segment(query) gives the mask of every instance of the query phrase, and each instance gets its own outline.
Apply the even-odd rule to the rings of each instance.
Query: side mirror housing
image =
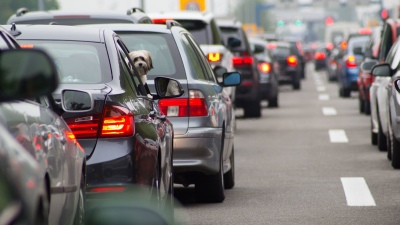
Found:
[[[224,87],[236,86],[240,85],[241,81],[241,74],[238,72],[231,72],[227,73],[224,73],[223,76],[223,81],[219,84]]]
[[[56,68],[54,62],[47,53],[39,49],[12,49],[10,50],[4,50],[0,52],[0,102],[5,101],[20,100],[30,98],[35,98],[51,94],[57,87],[59,82]]]
[[[155,90],[156,88],[157,95],[153,96],[153,99],[170,98],[179,97],[183,95],[184,94],[184,90],[181,85],[180,82],[174,79],[166,77],[156,77],[154,80]]]
[[[371,73],[373,76],[382,77],[390,77],[394,74],[393,73],[392,69],[391,69],[389,64],[385,63],[386,64],[380,64],[373,66],[372,71],[371,69]]]
[[[356,55],[363,55],[364,54],[362,48],[363,47],[357,47],[353,48],[353,53]]]
[[[256,54],[263,53],[265,49],[263,46],[256,44],[254,45],[254,49],[253,53]]]
[[[240,46],[241,44],[241,40],[235,37],[229,37],[227,40],[227,44],[229,48],[235,48]]]
[[[94,101],[92,96],[90,93],[83,91],[78,90],[74,90],[64,89],[66,90],[62,90],[62,95],[61,99],[62,107],[65,112],[87,112],[92,110],[94,105]]]
[[[371,72],[371,69],[379,62],[376,60],[370,60],[368,61],[363,61],[360,66],[360,69],[365,72]]]

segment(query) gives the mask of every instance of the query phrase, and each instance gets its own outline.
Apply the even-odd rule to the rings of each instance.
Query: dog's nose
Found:
[[[140,66],[141,66],[144,64],[142,63],[137,64]]]

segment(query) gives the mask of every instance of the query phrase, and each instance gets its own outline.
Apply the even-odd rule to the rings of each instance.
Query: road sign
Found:
[[[180,10],[184,10],[201,11],[205,11],[206,9],[206,0],[180,0]]]

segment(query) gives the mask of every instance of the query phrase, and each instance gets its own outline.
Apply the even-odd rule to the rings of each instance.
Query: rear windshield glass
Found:
[[[135,23],[134,21],[117,19],[105,19],[97,18],[99,19],[87,17],[89,18],[52,18],[39,20],[35,20],[17,21],[14,23],[19,24],[49,24],[53,22],[58,25],[72,25],[93,24],[99,24],[120,23]]]
[[[154,68],[149,71],[148,76],[166,76],[176,78],[186,78],[183,67],[183,63],[180,56],[179,51],[175,43],[171,34],[152,33],[130,32],[120,32],[116,31],[121,38],[127,47],[129,51],[142,50],[146,50],[150,52],[153,66]]]
[[[18,40],[22,47],[37,48],[45,49],[51,55],[55,62],[57,68],[61,83],[105,83],[111,81],[112,77],[111,78],[110,64],[104,44],[87,42],[67,41],[36,40],[35,40]]]
[[[275,48],[270,49],[270,54],[273,56],[287,56],[291,54],[290,48],[281,46],[278,46]]]
[[[355,37],[349,40],[348,48],[351,50],[354,50],[354,48],[361,47],[363,51],[365,50],[367,42],[369,41],[370,37],[368,36],[357,36],[359,37]]]
[[[211,42],[208,37],[207,24],[202,21],[196,20],[177,20],[182,26],[183,27],[190,32],[197,42],[199,44],[210,44]]]

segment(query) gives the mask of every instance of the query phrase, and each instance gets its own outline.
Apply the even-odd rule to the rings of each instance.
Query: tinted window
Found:
[[[213,43],[213,41],[208,39],[210,38],[209,37],[207,29],[207,24],[202,21],[198,20],[177,20],[182,26],[183,27],[191,33],[199,44],[209,44]]]
[[[389,52],[387,56],[386,61],[386,62],[391,65],[389,66],[393,69],[395,69],[399,67],[400,59],[400,51],[398,51],[398,50],[400,46],[400,42],[398,40],[393,46]]]
[[[168,34],[152,33],[130,32],[117,32],[127,47],[129,51],[142,50],[146,50],[150,52],[152,60],[153,68],[147,75],[151,77],[160,76],[167,76],[175,78],[186,78],[184,71],[183,65],[179,51],[173,39],[172,35]]]
[[[384,30],[382,37],[380,49],[379,54],[379,59],[380,61],[384,61],[389,51],[392,44],[393,43],[391,39],[392,37],[392,32],[389,24],[386,24]]]
[[[207,79],[203,71],[201,64],[200,64],[198,56],[193,48],[190,43],[186,36],[182,35],[181,36],[185,51],[189,61],[192,66],[190,68],[192,72],[196,77],[194,77],[200,80],[207,80]]]
[[[212,82],[216,82],[216,80],[214,76],[214,72],[212,70],[208,60],[207,61],[204,55],[204,54],[196,42],[190,35],[186,35],[186,36],[193,47],[197,53],[197,55],[201,64],[203,64],[205,74],[207,79]]]
[[[359,36],[354,38],[353,38],[349,40],[348,47],[349,51],[352,52],[353,52],[354,48],[361,47],[364,52],[366,47],[368,40],[369,42],[370,37],[368,36]]]
[[[111,78],[110,64],[104,44],[88,42],[66,41],[33,40],[19,40],[21,46],[37,48],[44,48],[53,58],[57,67],[61,83],[103,83],[111,81],[112,77]]]

